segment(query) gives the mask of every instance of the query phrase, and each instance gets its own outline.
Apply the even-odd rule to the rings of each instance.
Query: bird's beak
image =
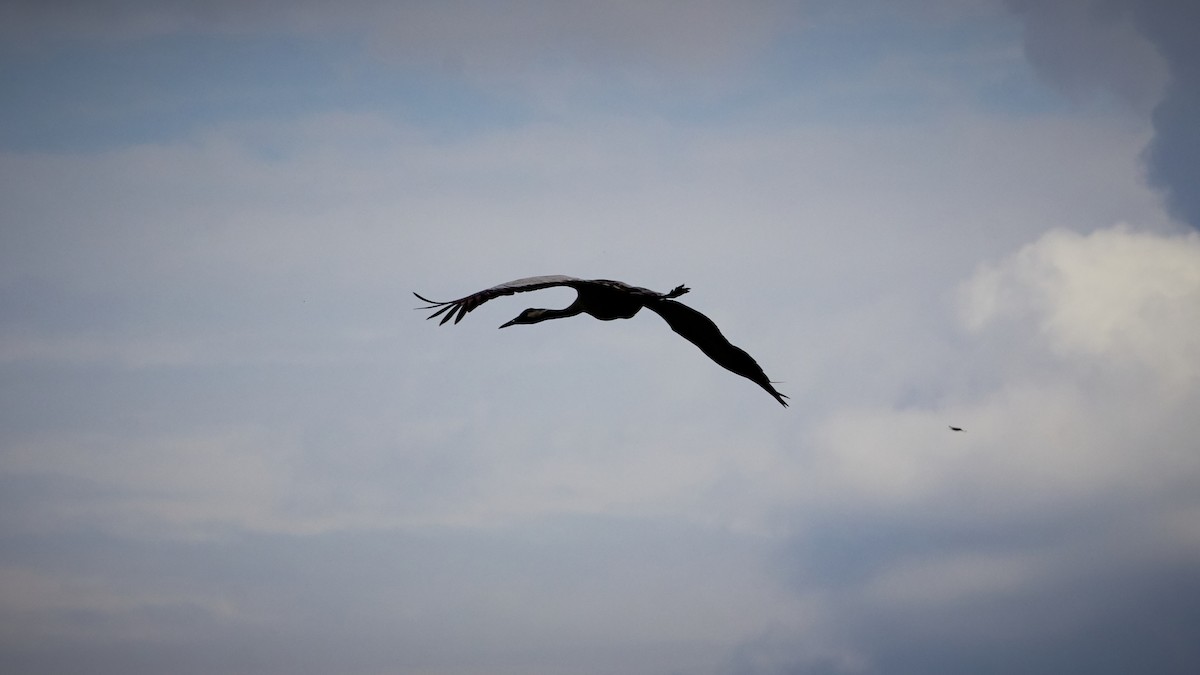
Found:
[[[516,324],[516,320],[514,319],[499,326],[498,328],[503,328],[511,326]]]

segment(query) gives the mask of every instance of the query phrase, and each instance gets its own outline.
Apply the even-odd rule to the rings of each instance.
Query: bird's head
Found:
[[[549,310],[534,308],[527,308],[516,317],[498,327],[501,328],[519,324],[533,324],[544,320],[544,314]]]

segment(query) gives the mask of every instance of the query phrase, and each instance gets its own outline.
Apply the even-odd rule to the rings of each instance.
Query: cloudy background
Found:
[[[874,2],[214,2],[4,2],[0,19],[0,670],[17,673],[376,674],[592,673],[744,675],[1102,673],[1192,674],[1200,669],[1200,188],[1200,5],[1186,0],[1010,0]],[[410,290],[442,300],[539,273],[612,278],[661,290],[688,283],[687,302],[716,320],[792,397],[790,409],[713,364],[651,314],[611,324],[580,319],[496,331],[526,306],[565,307],[573,294],[560,288],[489,303],[456,327],[424,321]]]

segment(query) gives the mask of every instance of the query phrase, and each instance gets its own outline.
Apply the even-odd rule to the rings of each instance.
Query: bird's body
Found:
[[[728,342],[714,323],[701,313],[673,299],[691,290],[681,285],[666,294],[612,280],[587,280],[561,275],[552,275],[520,279],[495,286],[454,301],[435,302],[414,293],[420,299],[431,304],[423,309],[437,309],[428,318],[444,315],[440,323],[444,324],[453,317],[455,323],[481,304],[497,297],[558,286],[574,288],[578,294],[574,302],[562,310],[530,308],[500,327],[522,324],[532,324],[547,320],[586,314],[600,320],[628,319],[633,317],[645,306],[660,315],[674,331],[694,344],[719,365],[758,384],[786,407],[785,396],[776,390],[759,365],[744,351]]]
[[[962,432],[966,431],[963,428],[950,425],[948,425],[950,430],[956,432]]]

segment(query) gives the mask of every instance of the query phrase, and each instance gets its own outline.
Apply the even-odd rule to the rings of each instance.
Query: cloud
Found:
[[[375,47],[387,56],[404,61],[429,59],[464,70],[515,69],[526,67],[553,67],[553,63],[622,67],[637,65],[698,74],[706,70],[743,63],[745,58],[758,56],[794,18],[785,3],[761,2],[740,5],[714,0],[688,4],[685,12],[678,3],[613,1],[579,6],[536,0],[523,0],[501,4],[463,0],[449,4],[441,3],[398,5],[374,31]]]
[[[865,503],[920,505],[930,499],[961,499],[966,485],[980,516],[995,508],[1024,512],[1042,505],[1103,498],[1120,493],[1142,496],[1194,478],[1197,465],[1181,452],[1193,422],[1177,415],[1195,400],[1200,379],[1200,343],[1193,330],[1200,320],[1200,239],[1197,235],[1167,236],[1117,227],[1083,235],[1053,230],[997,265],[981,267],[961,288],[958,300],[964,329],[970,332],[976,352],[958,376],[996,384],[955,394],[937,409],[845,411],[830,418],[814,442],[828,449],[830,475],[842,476],[830,489],[854,491]],[[929,442],[927,429],[937,426],[938,416],[969,430],[952,442]],[[1004,377],[990,377],[980,371],[1002,370]]]
[[[829,78],[879,106],[851,121],[821,110],[830,89],[753,63],[799,20],[761,5],[738,17],[713,4],[689,34],[663,5],[611,5],[611,12],[514,3],[511,17],[468,2],[467,18],[422,14],[424,5],[305,6],[256,20],[272,3],[207,5],[208,19],[177,3],[132,19],[112,2],[72,29],[148,44],[119,53],[138,63],[180,34],[178,60],[244,75],[202,56],[255,30],[300,35],[307,19],[323,40],[368,36],[387,69],[336,53],[336,67],[289,71],[327,93],[332,70],[386,93],[400,70],[481,86],[528,81],[547,90],[668,78],[764,77],[771,97],[701,120],[688,111],[580,104],[569,115],[495,119],[455,132],[377,101],[328,99],[352,112],[291,110],[265,70],[245,88],[270,101],[260,119],[236,114],[133,145],[9,152],[0,157],[7,229],[0,257],[0,429],[0,579],[17,589],[0,609],[0,668],[133,673],[192,668],[193,672],[713,672],[725,657],[730,672],[975,672],[983,661],[1021,665],[1005,647],[1030,645],[1030,660],[1067,641],[1079,663],[1128,616],[1145,617],[1127,654],[1155,646],[1191,658],[1167,633],[1194,609],[1168,592],[1188,588],[1199,549],[1193,453],[1194,351],[1180,331],[1192,321],[1194,241],[1167,233],[1158,198],[1140,182],[1135,156],[1147,133],[1116,118],[972,109],[961,83],[978,75],[976,32],[929,32],[909,61],[911,34],[889,35],[909,68],[888,69],[887,91],[906,90],[916,76],[953,90],[923,116],[896,115],[874,69]],[[522,275],[557,272],[619,278],[658,289],[688,282],[693,302],[782,380],[797,405],[783,414],[763,393],[715,367],[649,315],[626,322],[571,321],[511,333],[493,328],[526,304],[516,299],[483,307],[454,329],[422,321],[408,291],[450,297]],[[988,21],[984,79],[1029,83],[1011,57],[1010,24]],[[948,43],[958,69],[956,78],[928,69]],[[819,70],[859,45],[816,48]],[[186,48],[200,31],[221,34],[197,53]],[[570,296],[545,293],[529,304],[563,307]],[[1142,227],[1073,234],[1123,220]],[[882,12],[853,36],[875,35]],[[935,1],[953,19],[960,4]],[[132,88],[152,100],[161,88]]]
[[[966,119],[905,132],[782,125],[713,134],[710,128],[604,116],[496,130],[448,140],[382,115],[328,113],[282,123],[233,125],[168,144],[146,144],[92,154],[4,154],[5,202],[14,219],[3,253],[0,363],[16,372],[63,371],[56,379],[34,381],[5,410],[5,428],[30,435],[22,455],[61,460],[19,474],[48,486],[36,512],[58,527],[84,513],[94,528],[191,537],[224,529],[290,533],[427,525],[492,526],[563,511],[682,518],[758,532],[771,530],[775,502],[799,490],[827,494],[797,477],[793,458],[775,452],[757,392],[728,377],[649,315],[616,324],[579,321],[497,336],[493,328],[527,304],[520,298],[487,306],[453,329],[420,321],[407,292],[449,296],[540,271],[612,277],[654,287],[691,283],[695,302],[804,402],[795,415],[806,424],[823,419],[822,441],[847,449],[829,470],[874,496],[917,490],[954,456],[897,454],[871,476],[855,468],[878,432],[917,443],[935,418],[843,415],[870,400],[927,406],[945,396],[946,327],[929,302],[999,242],[1021,242],[1048,224],[1152,212],[1154,196],[1137,183],[1131,153],[1142,137],[1110,126]],[[734,443],[718,419],[694,420],[697,404],[738,410]],[[101,449],[140,471],[108,474],[88,464]],[[571,296],[547,293],[526,300],[537,306],[565,306]],[[205,481],[223,473],[271,477],[259,483]],[[592,429],[599,410],[623,422],[614,430]],[[127,502],[112,499],[148,484],[158,491]],[[64,418],[89,433],[49,433]],[[761,261],[729,276],[730,257]],[[128,410],[138,410],[139,433],[130,438]],[[882,332],[907,345],[902,359]]]
[[[1154,663],[1154,672],[1183,674],[1200,658],[1195,644],[1171,626],[1200,610],[1191,591],[1199,585],[1200,539],[1194,526],[1183,523],[1199,509],[1200,462],[1192,448],[1200,427],[1191,411],[1200,405],[1200,343],[1194,333],[1200,319],[1200,236],[1159,234],[1118,226],[1084,235],[1052,230],[1012,255],[982,267],[960,287],[957,307],[971,357],[952,376],[989,384],[955,391],[930,407],[845,408],[814,430],[801,462],[806,479],[794,518],[795,535],[780,557],[798,595],[819,597],[821,640],[799,640],[796,648],[779,635],[748,644],[730,673],[912,673],[980,671],[1050,673],[1085,665],[1100,672],[1125,672],[1132,663]],[[967,427],[967,434],[950,434],[947,421]]]
[[[1102,0],[1054,0],[1047,2],[1024,0],[1006,0],[1006,4],[1023,20],[1025,53],[1030,62],[1050,81],[1078,100],[1108,91],[1135,110],[1148,114],[1160,99],[1169,76],[1165,63],[1153,44],[1139,29],[1132,16],[1116,3]]]
[[[739,65],[762,54],[779,36],[796,27],[799,12],[788,3],[769,0],[741,3],[711,0],[682,4],[669,1],[638,2],[611,0],[578,6],[540,0],[518,0],[499,4],[475,0],[391,3],[366,0],[346,2],[335,10],[324,3],[259,0],[252,3],[126,0],[103,0],[99,2],[6,3],[4,29],[16,41],[67,39],[122,41],[185,33],[247,34],[279,31],[302,35],[364,34],[374,53],[397,65],[436,69],[448,73],[516,76],[522,68],[550,72],[561,66],[619,70],[636,66],[698,76],[707,71]]]
[[[1154,110],[1153,119],[1156,136],[1147,149],[1151,181],[1165,190],[1171,210],[1180,218],[1200,229],[1200,171],[1200,131],[1194,121],[1200,117],[1200,47],[1188,27],[1200,24],[1200,5],[1186,0],[1159,0],[1155,2],[1131,2],[1133,12],[1143,32],[1156,46],[1167,62],[1171,79],[1162,101]]]
[[[1074,95],[1105,88],[1143,112],[1154,108],[1151,116],[1155,134],[1145,152],[1150,182],[1164,190],[1170,210],[1179,218],[1200,229],[1200,197],[1195,187],[1200,184],[1200,133],[1193,121],[1200,118],[1200,47],[1188,27],[1200,24],[1200,6],[1188,0],[1056,0],[1049,2],[1007,1],[1025,24],[1025,42],[1028,58],[1049,80]]]
[[[1000,266],[983,269],[966,288],[963,298],[967,327],[978,332],[993,322],[1022,317],[1034,321],[1038,336],[1057,356],[1152,368],[1158,378],[1189,386],[1200,376],[1200,341],[1189,328],[1200,324],[1200,238],[1193,236],[1166,238],[1119,228],[1083,235],[1062,231],[1050,232]]]
[[[321,26],[334,29],[348,24],[337,19],[360,16],[360,9],[376,3],[359,3],[340,14],[323,9],[320,2],[301,1],[255,0],[251,2],[229,2],[225,0],[99,0],[95,2],[71,0],[49,4],[28,0],[15,0],[4,5],[0,12],[3,35],[14,45],[29,48],[40,48],[77,40],[112,43],[192,33],[215,33],[238,35],[261,31],[309,31]]]

